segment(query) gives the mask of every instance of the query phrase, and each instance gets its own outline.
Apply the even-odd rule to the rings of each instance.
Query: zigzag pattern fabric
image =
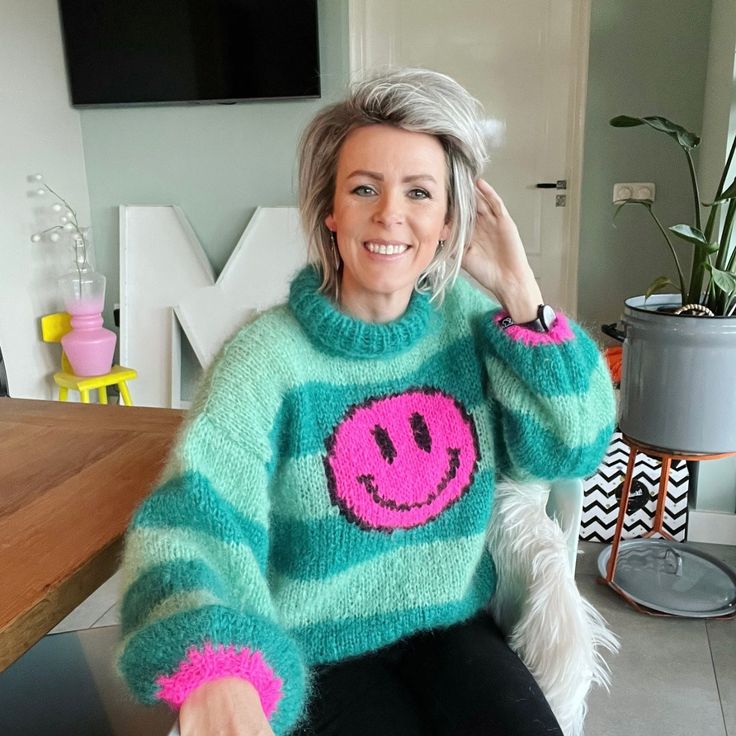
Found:
[[[588,541],[610,542],[613,538],[619,511],[619,504],[629,456],[630,448],[623,440],[620,432],[616,432],[597,472],[585,481],[583,509],[581,523],[580,538]],[[631,492],[622,535],[624,539],[640,538],[653,527],[661,472],[661,461],[640,453],[636,458]],[[671,466],[668,480],[663,527],[678,541],[685,541],[687,536],[689,475],[687,463],[683,461],[674,461]]]
[[[461,279],[439,307],[415,292],[403,317],[388,324],[367,324],[341,313],[318,289],[321,274],[309,266],[292,281],[289,303],[266,312],[230,340],[205,376],[160,482],[135,513],[126,539],[119,669],[137,698],[148,703],[163,699],[177,707],[198,684],[221,676],[241,676],[256,687],[275,734],[287,733],[301,716],[308,693],[308,667],[371,651],[419,630],[450,625],[471,616],[488,603],[496,586],[494,565],[485,543],[496,479],[500,474],[519,480],[585,476],[595,470],[607,448],[614,424],[614,399],[608,370],[595,344],[578,325],[561,315],[554,332],[527,340],[526,329],[504,330],[500,308]]]

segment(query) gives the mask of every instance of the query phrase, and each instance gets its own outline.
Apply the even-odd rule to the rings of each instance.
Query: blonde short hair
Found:
[[[476,216],[475,185],[486,159],[486,151],[480,127],[481,105],[462,86],[446,75],[429,70],[408,68],[389,71],[354,84],[345,100],[322,109],[304,131],[299,146],[299,208],[311,259],[321,265],[323,277],[322,290],[336,299],[339,285],[339,266],[336,262],[325,219],[333,210],[337,164],[340,150],[348,134],[355,128],[378,124],[390,125],[409,131],[433,135],[439,139],[445,153],[448,171],[448,193],[447,214],[451,233],[416,284],[418,290],[431,292],[433,299],[442,300],[446,288],[452,284],[459,273],[463,250],[473,231]]]

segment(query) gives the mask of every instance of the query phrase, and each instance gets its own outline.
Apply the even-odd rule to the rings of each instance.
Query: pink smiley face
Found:
[[[402,394],[373,398],[351,407],[325,442],[327,453],[324,464],[332,500],[350,520],[365,528],[387,531],[412,528],[429,522],[458,500],[471,485],[479,456],[476,431],[472,418],[454,398],[437,388],[410,389]]]

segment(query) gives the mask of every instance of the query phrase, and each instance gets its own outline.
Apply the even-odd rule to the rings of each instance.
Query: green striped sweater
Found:
[[[495,586],[494,565],[484,542],[493,504],[494,481],[501,474],[518,479],[574,477],[590,474],[601,460],[614,427],[614,401],[608,370],[595,344],[579,326],[561,314],[551,332],[543,335],[503,321],[504,312],[460,278],[440,308],[416,292],[402,318],[387,324],[369,324],[340,313],[318,289],[319,274],[309,266],[293,280],[288,304],[273,308],[243,328],[228,342],[207,372],[159,484],[134,515],[126,538],[119,669],[137,698],[149,704],[162,699],[176,707],[202,682],[222,676],[242,676],[255,686],[275,734],[287,733],[299,719],[307,697],[309,665],[335,661],[381,647],[419,630],[450,625],[474,614],[489,601]]]

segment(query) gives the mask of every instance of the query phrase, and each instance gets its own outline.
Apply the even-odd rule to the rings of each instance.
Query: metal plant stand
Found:
[[[736,573],[708,555],[675,540],[663,527],[670,468],[673,461],[702,461],[734,456],[736,452],[709,454],[680,453],[651,446],[622,435],[623,440],[631,448],[622,492],[616,527],[611,547],[604,549],[599,558],[599,582],[608,586],[639,612],[657,616],[668,616],[673,615],[718,618],[732,618],[736,613]],[[626,516],[636,460],[639,453],[661,460],[661,471],[654,522],[651,530],[645,534],[642,540],[629,540],[622,544],[637,545],[640,559],[649,562],[641,553],[649,547],[653,553],[664,549],[664,554],[658,557],[660,569],[654,571],[653,578],[655,582],[664,578],[663,573],[682,574],[683,556],[675,550],[682,548],[692,556],[697,556],[700,566],[712,567],[717,579],[718,592],[724,603],[722,608],[708,612],[706,608],[693,612],[655,605],[654,610],[642,603],[642,597],[633,596],[615,578],[621,547],[624,521]],[[658,534],[668,541],[652,540],[647,543],[643,541]],[[687,586],[681,585],[680,590],[684,591]],[[733,596],[729,587],[733,585]],[[697,574],[702,577],[702,570]]]

